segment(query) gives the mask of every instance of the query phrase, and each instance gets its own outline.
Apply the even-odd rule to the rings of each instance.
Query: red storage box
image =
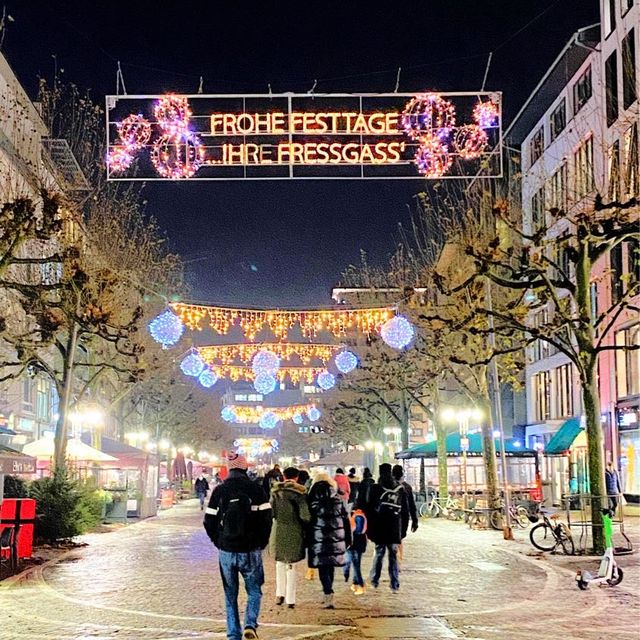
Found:
[[[27,498],[5,498],[0,506],[0,532],[6,525],[15,526],[18,532],[18,538],[17,551],[19,559],[26,558],[30,558],[32,554],[34,529],[36,500]]]

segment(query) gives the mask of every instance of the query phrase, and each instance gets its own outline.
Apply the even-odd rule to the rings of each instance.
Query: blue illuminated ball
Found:
[[[201,372],[198,378],[201,385],[206,388],[210,388],[214,386],[218,380],[217,375],[207,367]]]
[[[256,376],[254,382],[254,387],[257,392],[263,395],[267,395],[272,392],[276,388],[277,382],[276,378],[272,375],[265,373],[261,373]]]
[[[184,358],[180,364],[180,368],[185,375],[192,377],[197,377],[201,374],[205,367],[205,364],[201,357],[196,353],[192,352]]]
[[[307,415],[309,420],[313,422],[317,421],[321,417],[321,413],[316,407],[312,407],[308,410]]]
[[[336,379],[334,375],[328,371],[324,370],[317,377],[317,383],[320,388],[324,390],[328,390],[335,386]]]
[[[336,367],[341,373],[346,374],[350,372],[356,368],[358,364],[358,360],[355,354],[350,351],[341,351],[335,358],[335,363]]]
[[[303,423],[303,418],[302,414],[298,413],[297,413],[293,415],[292,422],[293,420],[294,424],[299,425]]]
[[[235,421],[237,417],[235,413],[231,407],[227,406],[226,406],[222,408],[221,413],[221,417],[227,422],[231,422]]]
[[[176,345],[184,333],[185,327],[179,317],[170,310],[166,310],[154,318],[148,325],[149,331],[153,339],[157,342],[161,344],[164,349]]]
[[[398,315],[383,324],[380,333],[385,343],[395,349],[401,349],[409,345],[414,336],[415,332],[413,325],[402,315]]]
[[[264,374],[268,374],[274,377],[280,367],[280,359],[276,354],[271,351],[263,349],[257,352],[254,357],[252,363],[252,368],[255,375]]]
[[[278,418],[276,414],[270,411],[263,413],[259,422],[259,426],[264,429],[273,429],[277,426],[278,422]]]

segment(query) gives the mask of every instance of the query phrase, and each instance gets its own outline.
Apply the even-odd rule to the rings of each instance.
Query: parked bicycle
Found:
[[[523,529],[525,529],[529,527],[531,523],[529,516],[529,512],[525,507],[520,505],[510,504],[509,512],[510,518],[509,517],[510,522]],[[490,523],[492,528],[499,530],[503,529],[505,514],[505,509],[504,502],[502,502],[501,506],[491,512],[490,519]]]
[[[564,522],[558,521],[559,514],[540,509],[539,513],[542,515],[543,521],[535,525],[530,532],[530,540],[534,547],[542,551],[554,553],[560,546],[566,555],[574,555],[575,551],[574,543],[570,529]]]
[[[422,504],[419,512],[421,517],[438,517],[443,516],[455,520],[462,519],[464,512],[458,500],[450,495],[447,496],[446,500],[441,499],[433,495],[430,500]]]

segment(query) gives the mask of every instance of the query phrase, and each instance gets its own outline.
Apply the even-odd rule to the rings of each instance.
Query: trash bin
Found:
[[[17,559],[30,558],[32,554],[34,530],[36,501],[29,498],[5,498],[0,507],[0,530],[6,525],[12,525],[16,527],[17,535]]]
[[[175,492],[171,489],[161,489],[160,495],[161,495],[160,505],[160,509],[167,509],[173,506],[175,497]]]

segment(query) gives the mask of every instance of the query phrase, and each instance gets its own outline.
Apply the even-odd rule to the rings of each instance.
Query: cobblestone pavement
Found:
[[[356,598],[337,573],[335,611],[320,610],[320,582],[303,580],[305,564],[299,564],[298,604],[294,611],[274,605],[274,562],[265,554],[267,577],[259,637],[266,640],[390,638],[450,638],[519,640],[534,637],[592,640],[614,637],[621,640],[637,640],[639,566],[629,560],[624,582],[616,588],[593,588],[580,593],[564,559],[529,557],[530,549],[524,542],[507,543],[494,531],[472,531],[462,524],[430,519],[405,543],[400,594],[392,594],[385,583]],[[214,550],[201,527],[201,513],[193,500],[155,518],[112,533],[86,536],[89,546],[67,554],[62,560],[38,568],[20,580],[0,584],[0,639],[5,640],[150,640],[225,639],[224,606]],[[370,568],[371,548],[362,566]],[[594,566],[593,560],[583,560],[583,566]]]

